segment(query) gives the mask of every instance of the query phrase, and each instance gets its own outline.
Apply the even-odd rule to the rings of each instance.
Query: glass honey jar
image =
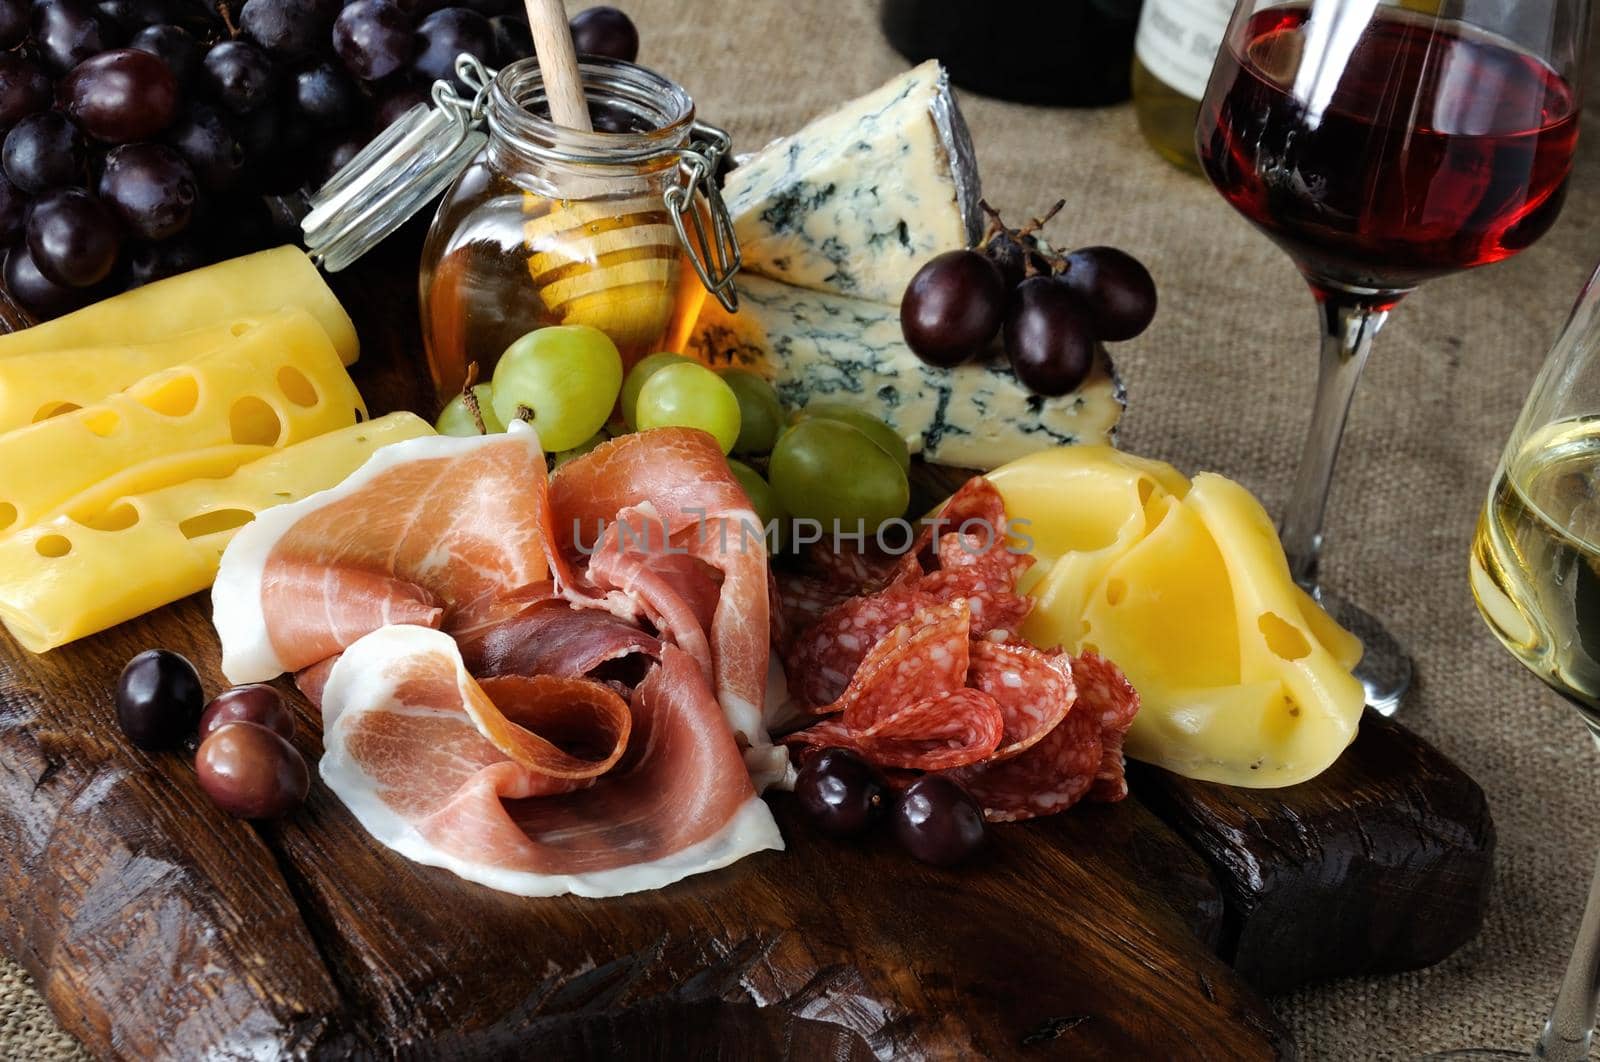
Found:
[[[424,245],[419,277],[423,335],[431,374],[441,401],[460,391],[474,362],[480,379],[489,379],[503,350],[525,333],[549,325],[591,325],[614,340],[627,366],[655,351],[681,350],[709,289],[730,302],[737,250],[711,174],[728,145],[726,134],[695,121],[694,101],[682,87],[647,69],[616,61],[585,58],[580,69],[596,132],[560,127],[550,120],[541,72],[535,60],[522,60],[503,69],[484,87],[488,140],[444,194]]]

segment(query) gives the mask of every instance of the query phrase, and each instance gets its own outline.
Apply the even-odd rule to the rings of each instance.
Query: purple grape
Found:
[[[908,286],[901,303],[900,312],[903,333],[908,346],[923,361],[938,367],[953,367],[978,356],[998,332],[1005,316],[1007,297],[1005,281],[999,268],[983,253],[973,250],[953,250],[936,256],[920,268]]]
[[[115,25],[126,34],[154,24],[170,22],[178,15],[176,4],[171,0],[98,0],[96,7],[104,22]]]
[[[356,85],[344,71],[330,64],[323,64],[297,73],[294,84],[294,98],[298,112],[319,127],[327,129],[345,128],[355,124],[361,117],[365,99]]]
[[[45,72],[19,55],[12,53],[0,54],[0,129],[9,129],[28,116],[46,110],[52,105],[54,94],[51,82]]]
[[[23,0],[0,0],[0,49],[10,49],[22,43],[28,32],[29,20],[29,4]]]
[[[0,164],[11,183],[26,193],[34,194],[78,183],[86,165],[86,145],[76,126],[59,112],[47,111],[22,119],[6,136],[0,151]]]
[[[799,771],[794,791],[802,807],[819,828],[833,836],[848,837],[864,833],[881,817],[886,808],[887,791],[882,781],[865,761],[850,751],[840,748],[827,748],[811,757]]]
[[[304,60],[314,57],[326,44],[331,24],[339,9],[338,0],[246,0],[239,15],[240,27],[244,35],[273,55],[292,60]]]
[[[183,231],[192,217],[197,196],[196,182],[191,167],[174,151],[165,145],[142,143],[115,148],[107,155],[98,187],[99,196],[113,211],[133,235],[148,241],[166,240]]]
[[[164,62],[150,53],[130,48],[101,53],[79,64],[63,80],[58,89],[67,114],[89,135],[102,142],[125,143],[152,137],[170,125],[177,112],[178,84]]]
[[[211,192],[220,192],[234,187],[239,181],[244,167],[245,155],[244,149],[220,113],[214,108],[202,103],[191,103],[186,112],[167,134],[166,140],[189,164],[200,186]]]
[[[1098,339],[1114,342],[1135,338],[1149,326],[1157,310],[1157,293],[1153,279],[1141,262],[1117,248],[1098,246],[1076,250],[1067,256],[1067,270],[1060,275],[1061,282],[1081,297],[1089,309]]]
[[[400,8],[387,0],[358,0],[345,6],[335,20],[332,32],[333,49],[348,71],[359,79],[371,81],[386,77],[405,67],[411,60],[416,46],[410,20]]]
[[[276,72],[270,58],[259,48],[245,41],[233,40],[217,44],[205,55],[204,66],[206,80],[224,107],[236,114],[249,114],[262,108],[271,101],[276,85]]]
[[[438,11],[423,19],[416,30],[419,43],[418,53],[411,64],[416,75],[425,81],[448,80],[453,81],[461,92],[467,87],[455,78],[454,65],[459,54],[469,53],[486,62],[492,62],[495,55],[495,42],[493,28],[484,16],[465,8],[449,7]]]
[[[129,47],[154,55],[165,63],[181,87],[192,83],[201,68],[202,54],[201,45],[190,32],[179,26],[167,24],[144,27],[130,40]]]
[[[120,248],[120,235],[115,217],[104,204],[80,188],[57,188],[41,194],[33,203],[26,224],[26,241],[34,263],[44,276],[55,283],[77,288],[91,287],[108,277],[115,265]]]
[[[90,57],[116,46],[116,35],[92,7],[80,0],[38,0],[33,9],[32,34],[47,67],[58,75],[64,73]]]
[[[335,143],[327,150],[321,175],[324,182],[329,179],[353,159],[365,145],[364,139],[354,138]]]
[[[46,319],[68,312],[85,304],[92,298],[92,292],[58,284],[46,277],[38,270],[25,241],[20,241],[10,247],[6,254],[3,269],[6,290],[26,309],[38,317]]]
[[[614,7],[598,6],[582,11],[571,19],[570,25],[576,51],[581,54],[612,58],[631,63],[636,60],[639,47],[639,37],[636,27],[626,14]]]
[[[984,816],[976,800],[958,783],[943,775],[928,774],[911,783],[901,796],[894,809],[893,821],[896,838],[917,860],[937,866],[951,866],[967,860],[981,849],[985,840]]]
[[[0,244],[9,244],[22,232],[28,203],[27,196],[2,176],[0,176]]]
[[[381,131],[391,125],[418,104],[426,104],[429,99],[428,94],[418,87],[401,85],[380,101],[375,114],[375,131]]]
[[[513,62],[534,55],[534,50],[530,28],[525,18],[512,14],[493,16],[490,21],[495,43],[494,50],[496,64],[503,67]]]
[[[1036,394],[1049,397],[1063,396],[1078,387],[1088,375],[1094,363],[1096,339],[1091,312],[1082,299],[1055,276],[1036,276],[1023,281],[1014,292],[1004,325],[1004,346],[1017,379]]]
[[[207,265],[208,257],[199,243],[185,236],[155,244],[138,245],[129,256],[129,287],[137,287]]]

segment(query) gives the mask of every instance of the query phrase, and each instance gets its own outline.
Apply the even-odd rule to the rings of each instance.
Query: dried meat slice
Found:
[[[1093,784],[1102,762],[1103,752],[1100,721],[1093,713],[1073,708],[1062,721],[1030,748],[1014,758],[953,770],[951,776],[963,784],[980,804],[988,821],[1019,821],[1064,811],[1083,798]]]
[[[423,437],[386,446],[337,487],[264,512],[235,536],[224,554],[213,592],[213,619],[222,642],[224,674],[235,683],[262,681],[324,661],[367,633],[389,624],[415,624],[453,629],[475,626],[522,607],[516,596],[551,577],[551,528],[543,454],[534,431],[522,424],[506,434],[468,438]]]
[[[941,770],[961,767],[990,759],[1001,740],[1005,727],[1001,709],[992,697],[976,689],[958,689],[936,694],[887,712],[865,729],[852,728],[841,718],[830,718],[790,737],[789,742],[816,747],[840,746],[854,750],[876,767],[890,769]]]
[[[476,676],[519,675],[587,676],[607,668],[599,677],[627,679],[631,673],[612,674],[628,661],[646,663],[660,657],[661,641],[629,622],[603,610],[578,608],[561,599],[548,599],[534,603],[515,616],[458,637],[458,643],[469,671]]]
[[[857,731],[868,730],[889,714],[906,705],[965,688],[970,656],[970,611],[963,601],[919,611],[908,621],[897,626],[871,648],[856,671],[843,695],[827,711],[840,713],[846,725]]]
[[[1097,717],[1102,728],[1102,761],[1087,797],[1098,802],[1114,802],[1124,798],[1128,791],[1124,775],[1124,737],[1139,709],[1139,697],[1135,689],[1115,664],[1093,652],[1088,652],[1072,660],[1072,670],[1083,708]]]
[[[663,524],[669,539],[721,573],[722,579],[709,631],[715,693],[736,734],[753,747],[771,744],[761,723],[768,674],[770,627],[769,579],[764,537],[749,532],[761,526],[713,437],[694,429],[664,428],[623,436],[563,465],[551,480],[550,493],[558,552],[569,558],[579,554],[579,545],[597,541],[596,530],[610,527],[619,513],[649,505],[651,514]]]
[[[1004,736],[992,759],[997,760],[1009,759],[1021,754],[1044,738],[1063,720],[1074,705],[1076,690],[1070,662],[1066,656],[1047,654],[1027,644],[977,641],[972,644],[968,683],[994,699],[1004,720]]]
[[[468,675],[450,637],[425,628],[395,625],[366,636],[347,649],[328,677],[324,693],[326,729],[321,775],[375,839],[418,863],[445,868],[468,880],[514,894],[609,896],[656,888],[783,844],[766,804],[756,796],[732,733],[694,661],[673,646],[664,646],[661,662],[636,690],[627,711],[626,747],[618,754],[613,737],[619,724],[606,687],[576,679],[499,678],[479,685]],[[594,710],[573,710],[572,701],[583,686]],[[544,696],[551,682],[563,684],[561,696]],[[560,759],[528,737],[542,735]],[[598,725],[602,704],[611,729]],[[497,711],[512,731],[493,722]]]

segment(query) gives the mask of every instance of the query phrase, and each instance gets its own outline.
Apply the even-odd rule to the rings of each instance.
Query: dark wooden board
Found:
[[[1283,1030],[1261,998],[1214,953],[1217,946],[1244,963],[1249,939],[1295,947],[1293,919],[1278,918],[1271,933],[1243,933],[1269,904],[1252,907],[1208,822],[1266,831],[1292,802],[1300,821],[1317,822],[1330,846],[1346,844],[1393,799],[1410,799],[1411,822],[1437,828],[1427,873],[1406,882],[1414,838],[1390,830],[1350,849],[1350,887],[1371,888],[1363,866],[1394,863],[1386,888],[1396,925],[1417,911],[1423,890],[1445,880],[1480,898],[1492,833],[1476,787],[1420,741],[1359,742],[1329,777],[1281,794],[1193,791],[1180,801],[1163,778],[1139,780],[1178,830],[1165,825],[1139,798],[994,830],[988,855],[960,872],[923,868],[881,840],[846,845],[809,831],[786,795],[771,798],[789,846],[653,893],[608,900],[510,898],[411,863],[375,845],[320,782],[306,807],[286,821],[257,827],[222,816],[199,792],[184,754],[144,755],[120,740],[110,698],[117,671],[135,651],[161,645],[189,654],[212,690],[222,684],[204,595],[40,658],[0,641],[0,943],[35,975],[60,1021],[100,1056],[144,1059],[283,1054],[292,1057],[831,1057],[1279,1057],[1289,1049]],[[396,264],[370,263],[335,281],[365,340],[356,377],[374,412],[423,406],[427,378],[416,341],[414,294],[403,248]],[[317,756],[319,725],[299,698],[301,749]],[[1464,901],[1454,916],[1471,932],[1482,905]],[[1366,916],[1371,904],[1334,905],[1339,920]],[[1359,801],[1337,788],[1353,778],[1370,782]],[[1272,847],[1253,855],[1268,873],[1277,868]],[[1338,896],[1342,880],[1325,872],[1325,887]]]

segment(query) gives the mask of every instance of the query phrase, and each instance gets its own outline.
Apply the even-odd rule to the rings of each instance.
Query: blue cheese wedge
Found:
[[[1065,444],[1111,442],[1125,403],[1121,383],[1105,358],[1077,392],[1057,398],[1043,398],[1026,390],[1002,361],[942,369],[923,364],[905,344],[896,306],[820,293],[741,273],[738,281],[740,312],[729,315],[709,299],[690,344],[692,353],[710,365],[747,367],[772,381],[786,408],[801,408],[815,399],[843,402],[885,420],[930,462],[986,471],[1032,452]]]
[[[728,175],[724,192],[747,271],[805,288],[897,305],[915,272],[934,254],[974,244],[982,233],[978,171],[969,136],[942,66],[932,60],[750,156]]]

